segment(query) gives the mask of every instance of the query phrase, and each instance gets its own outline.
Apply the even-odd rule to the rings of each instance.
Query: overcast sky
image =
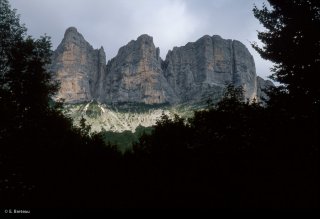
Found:
[[[12,7],[17,9],[18,14],[20,14],[22,23],[25,23],[28,30],[28,34],[37,37],[46,33],[51,37],[54,50],[62,40],[66,28],[74,25],[77,29],[94,48],[104,47],[106,54],[108,60],[116,55],[120,47],[127,44],[131,40],[135,39],[142,34],[147,34],[153,36],[154,42],[156,47],[160,47],[160,55],[164,59],[168,50],[176,46],[182,46],[189,42],[193,42],[205,35],[219,35],[223,38],[228,39],[236,39],[245,44],[254,57],[256,64],[257,74],[265,78],[270,74],[271,63],[260,58],[259,54],[254,51],[250,45],[250,41],[260,43],[257,37],[257,30],[262,30],[262,26],[257,19],[254,18],[252,11],[254,3],[260,8],[265,0],[9,0]]]

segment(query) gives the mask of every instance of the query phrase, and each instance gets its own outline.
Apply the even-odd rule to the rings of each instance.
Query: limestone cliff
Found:
[[[103,47],[95,50],[73,26],[66,30],[63,40],[53,54],[50,69],[53,73],[56,80],[60,81],[61,87],[56,98],[64,98],[66,103],[76,103],[97,100],[102,103],[115,103],[128,102],[150,104],[158,104],[169,103],[173,105],[181,103],[196,103],[205,101],[209,99],[214,100],[220,99],[226,84],[243,85],[245,92],[245,96],[251,99],[255,97],[259,100],[265,96],[263,89],[273,83],[256,77],[255,63],[247,48],[241,42],[234,40],[226,40],[217,35],[211,36],[206,35],[195,42],[188,43],[184,46],[176,47],[169,51],[164,62],[159,55],[159,48],[155,47],[152,37],[144,34],[120,48],[117,55],[106,64],[106,57]]]
[[[252,56],[244,45],[238,41],[227,40],[215,35],[211,37],[207,35],[193,43],[189,43],[184,46],[175,48],[167,54],[164,67],[164,73],[169,83],[173,88],[175,92],[184,102],[200,100],[202,98],[208,98],[222,89],[227,84],[233,84],[236,86],[242,85],[244,88],[246,98],[254,98],[256,94],[256,74],[254,61]]]
[[[57,95],[57,98],[61,98],[70,103],[86,102],[92,100],[96,94],[96,88],[99,87],[100,79],[105,72],[106,59],[103,48],[95,51],[92,47],[77,30],[76,28],[71,27],[66,30],[63,40],[53,54],[52,59],[52,64],[49,69],[54,73],[54,78],[60,82],[60,89]]]
[[[176,101],[176,98],[171,87],[170,87],[162,73],[161,64],[162,60],[159,56],[159,48],[156,48],[151,37],[147,35],[141,35],[137,40],[133,40],[126,45],[119,49],[118,55],[107,63],[107,75],[104,83],[104,87],[97,99],[103,102],[136,102],[150,104],[166,103],[164,102],[172,103]]]
[[[259,102],[263,102],[268,99],[268,97],[266,93],[266,90],[271,87],[274,87],[274,84],[269,80],[265,80],[262,78],[258,76],[257,77],[257,99]]]

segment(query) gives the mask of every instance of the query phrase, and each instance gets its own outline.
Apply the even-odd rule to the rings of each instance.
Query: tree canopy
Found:
[[[273,0],[268,0],[270,6],[264,5],[261,10],[255,6],[253,10],[255,16],[266,29],[258,33],[258,37],[264,45],[260,47],[256,44],[252,45],[262,57],[271,61],[274,63],[272,78],[282,84],[282,92],[288,92],[291,100],[291,106],[298,110],[303,111],[319,110],[320,98],[320,87],[316,81],[320,70],[320,2],[316,0],[285,0],[281,1]],[[293,102],[297,102],[296,104],[292,104]]]
[[[98,175],[99,166],[111,166],[108,162],[116,162],[119,153],[112,147],[108,147],[104,143],[100,134],[89,135],[89,127],[83,124],[81,128],[73,127],[72,120],[62,115],[61,104],[52,100],[58,87],[57,83],[53,80],[47,66],[51,61],[51,47],[50,38],[46,36],[35,39],[27,35],[26,28],[20,24],[20,20],[15,10],[11,10],[8,0],[0,0],[0,36],[0,60],[1,64],[0,81],[0,192],[0,207],[30,207],[67,205],[71,200],[86,203],[82,198],[81,188],[86,184],[90,184],[92,178]],[[95,184],[100,180],[94,180],[91,187],[95,189]],[[108,171],[107,167],[103,170]],[[87,178],[90,174],[91,179]]]

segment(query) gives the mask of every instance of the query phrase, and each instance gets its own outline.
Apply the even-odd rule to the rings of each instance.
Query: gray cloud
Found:
[[[35,37],[39,37],[45,33],[52,37],[52,42],[54,50],[58,45],[63,37],[65,29],[70,26],[75,26],[83,35],[88,42],[96,48],[104,46],[108,60],[115,56],[119,48],[140,35],[145,33],[153,36],[155,45],[160,48],[162,58],[165,58],[167,51],[175,46],[181,46],[194,41],[206,34],[211,35],[219,35],[224,38],[231,39],[236,39],[244,43],[255,58],[257,73],[265,78],[270,74],[269,68],[273,65],[271,63],[264,60],[251,48],[250,42],[259,42],[257,38],[257,30],[262,30],[262,26],[254,17],[252,11],[253,5],[261,6],[264,0],[150,0],[39,0],[10,0],[12,7],[17,9],[21,17],[22,22],[26,24],[29,34]]]

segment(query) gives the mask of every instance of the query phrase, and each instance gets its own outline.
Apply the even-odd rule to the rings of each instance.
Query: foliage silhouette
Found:
[[[290,103],[291,110],[295,110],[299,114],[316,110],[319,111],[319,106],[320,88],[314,80],[317,76],[320,69],[320,46],[319,42],[320,36],[320,18],[319,13],[320,9],[320,5],[319,1],[313,0],[309,0],[305,1],[301,0],[288,0],[282,1],[268,0],[271,9],[264,5],[262,9],[255,7],[253,11],[256,18],[262,23],[266,30],[258,33],[258,37],[265,45],[261,48],[256,44],[252,45],[262,57],[276,63],[272,69],[273,75],[271,77],[282,84],[279,88],[277,92],[288,93],[286,104]]]
[[[78,128],[72,126],[72,121],[62,114],[61,103],[54,102],[52,98],[58,88],[58,84],[53,81],[47,67],[51,60],[50,39],[46,36],[36,40],[26,35],[26,28],[20,24],[19,17],[11,8],[7,0],[1,0],[1,19],[0,24],[1,42],[0,118],[1,122],[0,129],[0,201],[1,207],[39,207],[44,206],[48,207],[74,205],[90,203],[88,199],[99,185],[100,181],[96,178],[101,172],[100,166],[107,166],[102,170],[107,173],[100,177],[106,185],[113,185],[112,180],[108,181],[106,179],[112,178],[114,171],[109,169],[118,161],[119,153],[114,147],[105,145],[101,135],[97,134],[88,136],[89,127],[85,126]]]
[[[318,106],[318,88],[312,83],[318,68],[318,32],[314,28],[319,22],[319,3],[315,1],[270,1],[271,8],[254,9],[254,13],[268,30],[258,35],[265,45],[262,49],[254,46],[263,56],[275,62],[274,78],[284,85],[270,89],[266,106],[244,100],[243,89],[228,85],[221,101],[213,105],[209,101],[207,109],[196,111],[193,118],[187,120],[176,115],[172,120],[164,114],[149,134],[144,133],[133,146],[133,150],[122,154],[115,149],[116,145],[104,143],[104,133],[88,135],[90,129],[83,119],[80,128],[72,127],[72,121],[64,116],[61,111],[61,103],[56,103],[51,99],[58,86],[54,84],[46,67],[50,60],[50,41],[46,36],[36,40],[26,36],[26,28],[20,24],[19,18],[10,7],[7,0],[1,0],[1,18],[0,22],[1,34],[1,67],[0,108],[0,197],[1,207],[17,208],[38,207],[222,207],[311,207],[315,208],[319,206],[318,148],[319,142],[319,122],[316,111]],[[305,15],[301,21],[309,28],[302,28],[293,12],[299,10]],[[300,57],[302,48],[307,48],[311,51],[298,63],[295,56]],[[310,30],[314,30],[316,39],[309,35]],[[298,38],[292,37],[294,33],[299,33]]]

